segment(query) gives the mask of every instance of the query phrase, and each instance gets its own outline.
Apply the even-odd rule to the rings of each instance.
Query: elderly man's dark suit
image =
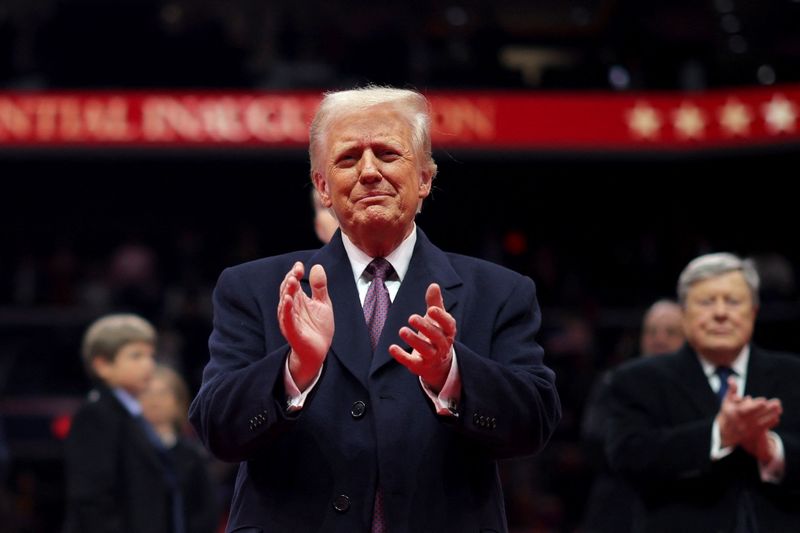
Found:
[[[694,351],[686,346],[677,353],[633,361],[616,371],[611,386],[611,414],[608,451],[611,465],[635,483],[645,503],[644,515],[640,516],[634,530],[645,532],[724,532],[757,531],[761,533],[800,531],[800,493],[798,489],[800,472],[800,357],[751,348],[744,395],[781,398],[784,411],[779,425],[774,431],[779,434],[785,447],[786,467],[784,480],[778,485],[761,482],[756,459],[739,448],[725,458],[713,462],[710,458],[711,432],[713,421],[719,410],[719,400],[711,388]]]
[[[534,339],[540,319],[532,280],[490,263],[441,252],[419,231],[410,267],[394,300],[373,357],[353,273],[339,233],[322,249],[259,260],[224,271],[214,293],[214,330],[210,339],[211,360],[205,371],[203,385],[190,410],[192,422],[212,452],[228,461],[241,461],[230,519],[229,531],[281,533],[328,532],[356,533],[369,531],[376,485],[380,483],[390,533],[478,532],[507,531],[496,459],[536,452],[546,443],[561,415],[552,372],[542,364],[542,351]],[[319,382],[300,413],[287,414],[283,384],[284,366],[289,348],[277,325],[278,288],[294,261],[303,261],[307,273],[314,263],[324,266],[334,310],[336,332]],[[446,307],[459,324],[455,347],[463,387],[457,418],[437,415],[415,376],[391,358],[387,346],[400,342],[397,333],[413,313],[425,314],[425,291],[432,281],[441,285]]]

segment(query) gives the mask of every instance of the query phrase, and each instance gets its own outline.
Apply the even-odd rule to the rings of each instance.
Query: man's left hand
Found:
[[[426,297],[427,310],[424,317],[417,314],[412,315],[408,321],[410,327],[400,328],[399,337],[413,349],[410,354],[395,343],[389,347],[389,354],[420,378],[437,394],[446,382],[451,367],[453,354],[453,345],[457,329],[454,317],[446,311],[440,287],[434,283],[427,288]]]
[[[774,459],[778,452],[778,448],[776,443],[767,430],[763,430],[753,434],[741,442],[742,448],[750,454],[757,458],[760,462],[766,464]]]

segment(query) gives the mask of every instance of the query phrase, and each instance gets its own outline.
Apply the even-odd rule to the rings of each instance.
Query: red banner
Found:
[[[800,142],[800,84],[771,87],[691,93],[545,93],[511,92],[428,92],[432,107],[434,147],[504,150],[665,150],[769,145]],[[136,93],[90,92],[0,93],[0,148],[31,146],[39,147],[104,146],[159,147],[237,147],[306,149],[308,126],[321,96],[317,93],[171,92]]]

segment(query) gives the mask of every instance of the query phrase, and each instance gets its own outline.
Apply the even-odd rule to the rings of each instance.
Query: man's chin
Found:
[[[395,209],[376,205],[356,212],[352,217],[341,224],[343,232],[352,238],[353,236],[367,234],[392,240],[405,237],[413,227],[414,217],[401,214]]]
[[[714,343],[710,343],[697,349],[697,351],[709,359],[716,364],[730,364],[739,354],[744,346],[737,342],[718,342]]]
[[[402,222],[394,210],[381,205],[370,205],[362,211],[361,216],[356,219],[356,224],[360,224],[369,227],[373,227],[377,229],[383,229],[402,226]]]

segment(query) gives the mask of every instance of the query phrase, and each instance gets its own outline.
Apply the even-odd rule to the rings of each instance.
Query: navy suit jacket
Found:
[[[214,293],[214,329],[209,341],[211,359],[204,373],[203,384],[190,409],[191,420],[211,452],[226,461],[241,461],[230,517],[229,532],[369,532],[376,486],[380,483],[390,533],[465,532],[504,532],[507,528],[496,460],[536,452],[546,443],[560,418],[560,405],[554,383],[554,373],[543,365],[543,351],[534,338],[541,321],[532,280],[486,261],[441,252],[419,231],[409,269],[390,308],[383,332],[373,355],[352,270],[339,233],[324,248],[258,260],[223,271]],[[320,379],[300,413],[286,413],[283,373],[289,347],[277,324],[278,289],[283,278],[295,261],[303,261],[307,273],[314,263],[325,267],[335,320],[335,334]],[[432,281],[441,285],[445,305],[459,325],[455,345],[463,389],[457,417],[439,417],[421,388],[419,380],[389,355],[388,345],[401,342],[397,333],[413,313],[425,314],[425,291]]]
[[[774,431],[781,437],[785,448],[786,470],[782,482],[778,485],[761,482],[756,459],[740,448],[717,462],[710,459],[711,433],[713,421],[719,410],[719,400],[711,388],[694,351],[686,346],[675,354],[640,359],[630,362],[616,371],[611,384],[611,415],[609,431],[608,452],[611,465],[633,482],[644,500],[644,514],[638,518],[633,531],[652,532],[739,532],[748,515],[753,527],[746,531],[773,532],[800,531],[800,395],[800,357],[767,351],[752,345],[748,366],[745,395],[781,398],[783,409],[781,421]]]

